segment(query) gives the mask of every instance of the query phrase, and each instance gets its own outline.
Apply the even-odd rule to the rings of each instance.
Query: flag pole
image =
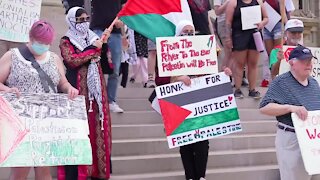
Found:
[[[116,23],[119,18],[118,19],[118,15],[113,21],[109,27],[104,30],[105,33],[106,31],[110,33],[111,33],[111,32],[113,29],[114,24]],[[104,32],[101,38],[103,42],[105,41],[107,37],[106,36],[105,34],[104,36]]]

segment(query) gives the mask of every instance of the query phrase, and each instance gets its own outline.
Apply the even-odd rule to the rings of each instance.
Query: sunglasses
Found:
[[[75,17],[75,22],[78,23],[89,22],[90,20],[90,16],[86,16],[88,17]]]
[[[193,36],[195,34],[193,33],[183,33],[178,36]]]

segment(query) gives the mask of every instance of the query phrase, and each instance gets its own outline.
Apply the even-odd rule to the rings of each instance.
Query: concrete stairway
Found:
[[[151,108],[147,98],[151,93],[151,89],[133,88],[119,89],[119,105],[126,110],[124,114],[112,114],[113,145],[112,158],[113,171],[112,180],[184,180],[184,173],[179,152],[179,148],[169,149],[165,137],[161,117],[155,112]],[[275,133],[276,129],[276,120],[272,117],[261,115],[257,109],[259,102],[250,98],[245,98],[236,102],[238,106],[243,129],[241,133],[234,134],[210,140],[210,149],[206,179],[211,180],[219,179],[230,180],[238,179],[243,180],[280,180],[279,174],[274,146]],[[259,89],[264,94],[267,89]],[[247,90],[243,89],[244,93],[247,94]]]

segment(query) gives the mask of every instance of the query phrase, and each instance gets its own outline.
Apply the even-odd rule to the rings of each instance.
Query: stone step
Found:
[[[174,154],[162,154],[150,155],[130,156],[126,156],[112,157],[113,174],[134,174],[152,172],[161,172],[170,171],[183,170],[183,166],[181,160],[180,153]],[[274,147],[267,149],[258,149],[242,150],[220,151],[215,151],[209,152],[209,156],[207,166],[209,168],[244,166],[264,165],[275,164],[277,163],[276,155]]]
[[[237,180],[235,179],[242,180],[280,180],[280,177],[278,167],[276,164],[272,164],[268,165],[248,166],[241,167],[219,168],[208,168],[206,172],[206,180],[217,180],[221,179],[226,180]],[[157,173],[143,173],[139,174],[121,175],[112,175],[111,180],[180,180],[184,179],[184,171],[180,170],[181,171],[168,171]]]
[[[136,124],[157,124],[162,123],[162,118],[159,114],[152,110],[149,110],[145,111],[126,111],[123,113],[111,113],[112,119],[112,124],[115,125],[120,125],[125,124],[123,125]],[[240,120],[242,121],[263,120],[275,120],[275,117],[269,116],[264,115],[259,112],[259,110],[255,109],[247,109],[239,108],[238,111],[240,116]]]
[[[138,139],[130,139],[112,140],[112,156],[133,156],[142,155],[165,154],[176,153],[180,150],[177,148],[169,149],[168,144],[165,138],[142,138]],[[275,135],[274,133],[267,133],[261,134],[239,134],[237,135],[233,134],[216,138],[211,139],[209,140],[210,144],[210,151],[245,150],[251,149],[272,148],[274,147]]]
[[[126,125],[112,125],[112,136],[114,140],[121,139],[134,139],[147,137],[150,138],[158,138],[165,137],[164,128],[163,124],[159,124],[136,124],[130,125],[132,124]],[[262,121],[242,121],[242,132],[236,134],[265,133],[275,133],[276,131],[276,121],[264,120],[265,121],[261,120]],[[262,128],[256,128],[258,127],[264,127]]]

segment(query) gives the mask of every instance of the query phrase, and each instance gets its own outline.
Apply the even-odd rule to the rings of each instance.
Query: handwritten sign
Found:
[[[312,54],[318,59],[313,59],[313,68],[310,75],[318,81],[319,84],[320,82],[320,48],[314,47],[307,47],[311,50]],[[281,60],[279,72],[279,74],[282,74],[286,72],[290,71],[290,64],[288,63],[289,59],[290,52],[296,47],[293,46],[283,46],[283,50],[285,59]]]
[[[188,75],[209,74],[218,73],[218,66],[216,48],[216,43],[214,35],[206,35],[204,36],[191,36],[169,37],[162,37],[156,39],[159,75],[160,77],[169,76]]]
[[[157,87],[156,90],[157,97],[159,102],[166,132],[169,148],[173,148],[221,136],[240,131],[242,130],[236,103],[230,83],[230,78],[224,73],[217,73],[219,74],[210,75],[192,79],[191,86],[185,86],[182,82],[173,83]]]
[[[320,111],[309,111],[307,120],[303,121],[301,119],[300,120],[296,114],[291,114],[297,136],[302,155],[303,160],[306,170],[310,175],[319,174],[320,174],[320,167],[318,162],[320,161]]]
[[[0,39],[9,41],[18,42],[29,42],[29,31],[31,27],[35,21],[39,20],[40,16],[41,2],[43,0],[0,0]]]
[[[262,18],[261,8],[260,5],[258,5],[254,6],[244,7],[240,8],[241,14],[242,31],[243,30],[245,30],[257,28],[257,26],[256,24],[261,22]]]
[[[91,149],[90,141],[88,137],[89,131],[84,97],[80,96],[74,100],[69,100],[65,94],[23,94],[18,100],[14,94],[0,94],[0,167],[14,167],[37,166],[52,166],[63,165],[92,164]]]

